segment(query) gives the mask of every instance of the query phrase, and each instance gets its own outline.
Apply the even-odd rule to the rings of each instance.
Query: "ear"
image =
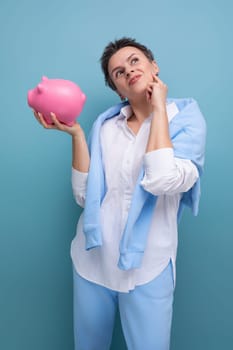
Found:
[[[159,73],[159,67],[156,62],[157,61],[152,61],[152,65],[156,75],[160,74]]]

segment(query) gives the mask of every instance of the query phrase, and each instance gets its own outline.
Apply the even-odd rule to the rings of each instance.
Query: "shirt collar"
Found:
[[[125,105],[127,106],[122,107],[120,111],[120,113],[117,117],[117,121],[116,119],[117,124],[122,121],[125,120],[125,122],[127,121],[132,114],[132,109],[130,105]],[[173,118],[179,111],[174,101],[169,103],[166,103],[166,106],[168,118],[169,123]],[[152,115],[151,115],[144,121],[151,121],[152,117]]]
[[[122,107],[120,111],[120,113],[118,117],[120,119],[127,119],[125,120],[129,119],[129,118],[132,114],[132,109],[130,105],[125,105],[127,106]]]

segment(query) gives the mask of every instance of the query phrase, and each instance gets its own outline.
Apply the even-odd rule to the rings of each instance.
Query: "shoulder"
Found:
[[[194,98],[190,97],[185,97],[183,98],[169,98],[167,99],[167,103],[172,103],[172,102],[176,104],[176,105],[180,112],[181,111],[186,108],[191,107],[198,107],[198,103]]]
[[[116,127],[118,121],[120,116],[120,114],[119,114],[114,117],[115,118],[106,119],[103,123],[101,127],[101,133],[106,133]]]
[[[206,124],[205,119],[201,111],[198,103],[194,98],[188,97],[186,98],[169,98],[168,101],[169,103],[174,102],[176,105],[179,111],[173,121],[174,124],[180,124],[184,127],[187,126],[194,126],[204,128],[206,127]]]
[[[121,103],[113,107],[113,110],[111,110],[111,113],[109,113],[107,118],[103,121],[101,129],[101,131],[108,131],[113,128],[120,125],[124,119],[130,115],[131,115],[132,111],[130,105],[127,103]]]

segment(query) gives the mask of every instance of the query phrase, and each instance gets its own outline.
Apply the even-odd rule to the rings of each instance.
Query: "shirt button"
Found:
[[[128,212],[130,208],[130,205],[126,205],[125,208],[125,212]]]

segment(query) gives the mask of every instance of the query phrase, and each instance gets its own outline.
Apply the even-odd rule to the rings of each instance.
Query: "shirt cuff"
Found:
[[[84,188],[86,187],[86,183],[88,175],[88,172],[81,172],[77,170],[72,167],[72,183],[73,187]]]
[[[159,173],[161,175],[166,174],[174,168],[175,164],[174,156],[174,152],[173,148],[162,148],[154,151],[149,152],[144,155],[144,163],[145,173],[147,177],[148,181],[149,180],[154,177],[154,173],[158,176]]]

